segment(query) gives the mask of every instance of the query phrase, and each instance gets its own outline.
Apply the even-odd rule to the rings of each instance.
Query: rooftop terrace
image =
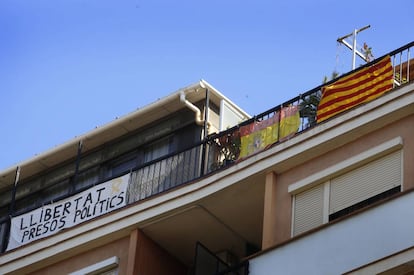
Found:
[[[154,160],[129,172],[130,178],[127,204],[131,204],[162,193],[224,169],[253,155],[284,142],[353,108],[385,93],[391,92],[395,88],[412,82],[414,78],[413,61],[410,57],[410,50],[414,45],[414,41],[406,45],[368,63],[367,64],[318,86],[288,101],[278,105],[238,125],[220,133],[210,135],[199,143],[184,150]],[[326,97],[327,91],[338,89],[338,83],[357,80],[352,85],[362,87],[369,85],[374,85],[372,93],[363,98],[356,99],[356,104],[348,104],[338,112],[329,110],[332,115],[323,120],[320,116],[320,104]],[[11,217],[25,214],[15,211],[10,207],[9,216],[0,218],[1,231],[0,240],[2,251],[5,249],[8,238],[5,228]],[[342,96],[335,97],[335,101],[349,100],[352,96],[341,88]],[[65,195],[54,199],[55,202],[69,196]],[[358,90],[356,93],[360,94],[366,92]],[[114,175],[114,179],[124,175]],[[81,192],[91,187],[86,186]],[[98,181],[92,185],[99,185]],[[35,205],[33,209],[40,207]],[[15,203],[13,198],[11,204]],[[382,81],[387,83],[382,85]]]

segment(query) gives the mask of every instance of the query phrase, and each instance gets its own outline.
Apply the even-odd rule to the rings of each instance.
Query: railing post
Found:
[[[74,194],[76,186],[75,187],[77,179],[77,178],[79,171],[80,162],[82,150],[83,144],[82,140],[80,140],[78,144],[77,153],[76,163],[75,166],[75,171],[72,179],[72,183],[70,187],[69,193],[70,195]]]
[[[18,180],[19,182],[20,172],[20,168],[19,165],[16,169],[15,178],[13,187],[12,192],[12,196],[9,209],[9,213],[10,219],[13,214],[15,209],[15,201],[17,186]]]
[[[208,157],[207,150],[208,138],[205,138],[203,141],[201,146],[202,146],[201,150],[202,150],[201,160],[200,169],[200,176],[203,176],[205,173],[206,168],[205,166],[207,162],[208,164],[208,160],[205,159]]]
[[[205,106],[204,123],[204,132],[203,139],[205,139],[208,135],[208,131],[209,131],[208,127],[209,121],[208,122],[209,116],[209,100],[210,94],[208,88],[206,88],[205,102]]]
[[[204,120],[203,139],[202,148],[202,152],[200,168],[200,176],[204,176],[206,168],[205,166],[208,161],[206,161],[207,151],[207,140],[209,128],[209,107],[210,93],[208,88],[206,88],[205,95],[205,101]]]
[[[4,240],[2,239],[1,247],[0,246],[0,251],[3,252],[5,251],[7,247],[7,243],[2,241],[7,241],[5,240],[9,238],[10,238],[10,234],[11,220],[15,210],[15,204],[17,188],[17,184],[19,180],[20,174],[20,167],[19,165],[16,169],[14,183],[12,191],[12,195],[10,204],[9,209],[9,219],[8,219],[4,234],[2,234],[1,238],[3,238],[4,235]]]

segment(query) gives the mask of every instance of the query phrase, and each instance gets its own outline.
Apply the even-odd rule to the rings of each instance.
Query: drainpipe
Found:
[[[204,118],[205,116],[204,129],[204,137],[205,139],[208,135],[209,127],[209,108],[210,94],[208,89],[206,89],[205,104],[205,111]]]
[[[202,119],[202,114],[199,108],[186,99],[185,93],[182,91],[181,90],[180,97],[180,101],[182,102],[190,109],[195,113],[195,120],[196,124],[200,126],[204,126],[205,121],[206,120]],[[211,123],[207,122],[207,131]]]

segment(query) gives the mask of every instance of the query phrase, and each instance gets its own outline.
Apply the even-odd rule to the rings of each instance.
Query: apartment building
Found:
[[[302,94],[252,118],[204,80],[182,89],[152,104],[0,173],[1,240],[0,273],[17,274],[414,274],[413,206],[414,150],[414,67],[410,55],[413,42],[338,78]]]

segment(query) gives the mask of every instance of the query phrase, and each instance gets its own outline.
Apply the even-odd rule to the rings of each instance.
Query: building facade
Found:
[[[414,42],[388,53],[390,68],[390,89],[378,88],[381,58],[252,118],[205,81],[194,84],[141,109],[52,150],[0,173],[1,203],[1,238],[0,273],[11,274],[414,274],[414,252],[412,208],[414,204],[414,156],[414,104],[413,63],[409,54]],[[354,106],[345,108],[323,121],[318,120],[327,92],[327,87],[336,87],[341,81],[357,77],[363,81],[354,87],[375,86],[374,93]],[[350,106],[350,95],[346,91],[334,100],[348,100],[345,106]],[[358,90],[358,96],[367,91]]]

